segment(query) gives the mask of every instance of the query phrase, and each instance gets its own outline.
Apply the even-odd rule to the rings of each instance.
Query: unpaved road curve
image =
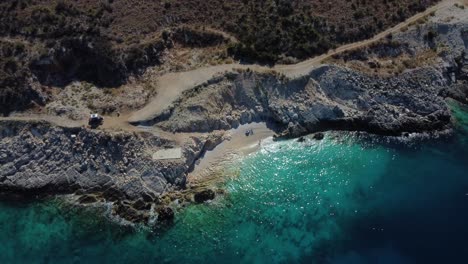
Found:
[[[330,51],[326,54],[295,64],[291,65],[278,65],[274,67],[274,70],[282,73],[290,77],[299,76],[309,73],[311,68],[320,64],[325,60],[335,55],[351,50],[367,46],[378,41],[383,39],[389,35],[389,34],[399,32],[403,28],[408,26],[413,23],[438,10],[449,7],[460,1],[454,0],[444,0],[439,3],[429,8],[422,12],[417,14],[398,24],[393,27],[386,30],[378,34],[371,38],[362,41],[356,42],[341,46],[336,49]]]
[[[166,109],[185,91],[210,79],[216,74],[221,72],[228,71],[238,68],[243,69],[249,68],[256,71],[262,72],[274,70],[290,77],[305,75],[315,67],[319,65],[332,56],[353,49],[364,47],[385,38],[388,34],[398,32],[403,28],[411,24],[435,11],[446,8],[458,3],[468,4],[468,0],[443,0],[437,4],[397,25],[378,34],[370,39],[345,45],[331,51],[326,54],[306,60],[296,64],[288,65],[277,65],[272,68],[254,64],[250,65],[233,64],[229,64],[206,67],[186,72],[169,73],[162,76],[157,79],[158,85],[157,95],[143,108],[135,112],[126,114],[119,117],[107,117],[103,129],[116,129],[134,131],[138,129],[128,123],[138,123],[147,121],[153,119]],[[73,121],[46,115],[20,115],[5,118],[0,116],[0,120],[43,120],[64,126],[81,126],[86,124],[86,121],[78,122]]]
[[[403,28],[436,11],[454,5],[452,4],[463,2],[458,0],[442,0],[441,2],[427,9],[423,12],[419,13],[399,24],[380,33],[369,39],[341,46],[336,49],[330,51],[326,54],[306,60],[296,64],[288,65],[277,65],[271,68],[254,64],[250,65],[238,64],[229,64],[207,67],[185,72],[169,73],[158,78],[158,94],[143,108],[135,112],[129,117],[128,122],[133,123],[138,123],[152,120],[168,107],[179,97],[181,93],[212,78],[215,74],[226,71],[232,70],[236,68],[241,69],[245,69],[249,68],[256,71],[269,71],[273,70],[282,73],[289,77],[301,76],[310,72],[312,68],[317,66],[330,57],[337,54],[354,49],[361,48],[385,38],[388,34],[398,32]]]
[[[144,120],[150,120],[152,119],[166,109],[185,91],[212,78],[217,73],[230,70],[241,66],[234,64],[227,64],[225,65],[220,65],[203,68],[185,72],[169,73],[162,76],[157,79],[157,95],[143,108],[134,113],[130,117],[128,120],[130,123],[135,122],[140,122]]]

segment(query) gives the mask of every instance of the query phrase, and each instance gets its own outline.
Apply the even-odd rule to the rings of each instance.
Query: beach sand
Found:
[[[235,157],[244,156],[254,152],[259,149],[264,140],[272,137],[275,133],[267,127],[265,123],[252,123],[250,124],[242,125],[237,128],[227,131],[227,139],[215,148],[214,150],[206,152],[204,156],[195,167],[193,172],[189,173],[188,180],[189,185],[192,184],[196,184],[210,180],[225,164],[235,159]],[[245,134],[250,128],[253,132],[253,135],[247,136]]]

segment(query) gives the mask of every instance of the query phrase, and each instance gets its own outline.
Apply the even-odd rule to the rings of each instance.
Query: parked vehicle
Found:
[[[88,125],[92,128],[96,128],[103,124],[104,119],[103,118],[103,117],[98,114],[91,114],[88,121]]]

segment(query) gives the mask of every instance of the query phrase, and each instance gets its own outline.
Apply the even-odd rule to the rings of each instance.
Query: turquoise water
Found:
[[[468,263],[468,112],[457,105],[453,106],[459,125],[457,134],[453,137],[411,144],[398,144],[375,138],[328,134],[324,140],[301,143],[289,141],[266,144],[261,150],[236,164],[226,173],[236,176],[225,184],[229,194],[207,205],[195,205],[179,212],[173,227],[156,231],[123,227],[110,223],[99,209],[79,209],[67,207],[58,200],[27,203],[4,203],[0,205],[0,263],[207,263],[211,262],[232,263]]]

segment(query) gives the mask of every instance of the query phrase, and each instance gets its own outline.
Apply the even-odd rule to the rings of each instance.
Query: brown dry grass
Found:
[[[345,66],[352,69],[373,75],[386,76],[390,76],[401,73],[406,70],[433,65],[440,51],[428,48],[424,50],[420,51],[415,54],[410,54],[406,52],[403,52],[397,56],[379,56],[370,51],[369,54],[365,55],[358,59],[358,58],[347,60],[342,57],[336,57],[330,59],[326,62]],[[379,47],[377,43],[375,47]],[[357,54],[360,50],[356,51]],[[362,52],[366,52],[364,49]]]
[[[185,25],[220,30],[233,35],[243,43],[253,47],[255,51],[271,53],[275,55],[285,54],[294,57],[305,58],[342,43],[365,39],[380,31],[393,25],[439,1],[437,0],[336,0],[332,1],[318,0],[293,1],[279,0],[166,0],[162,1],[144,0],[13,0],[0,3],[0,10],[4,27],[10,25],[15,29],[1,27],[0,34],[40,35],[44,30],[43,23],[47,23],[47,16],[39,23],[31,18],[47,9],[54,16],[58,2],[67,8],[51,23],[59,23],[60,27],[56,29],[47,24],[46,30],[52,31],[67,27],[68,31],[61,34],[90,34],[89,32],[98,32],[116,44],[130,45],[158,38],[164,29]]]

